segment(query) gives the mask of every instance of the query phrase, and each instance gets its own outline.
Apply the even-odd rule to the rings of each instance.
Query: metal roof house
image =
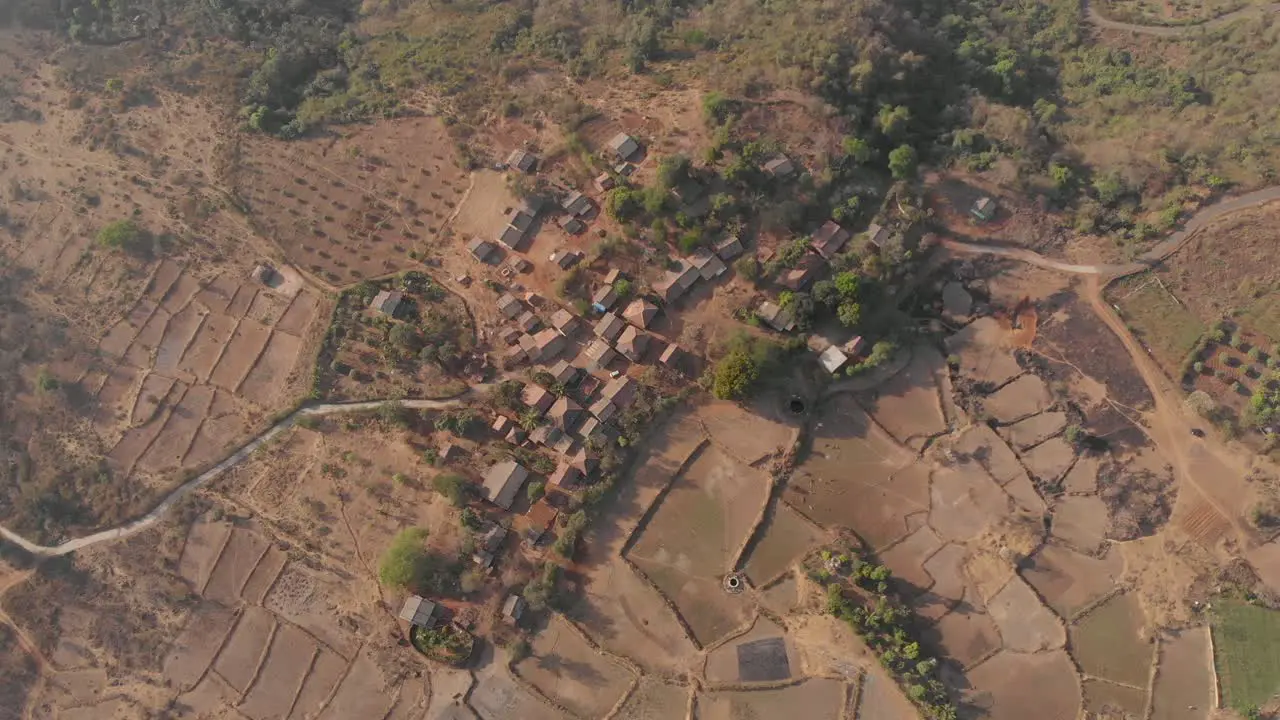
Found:
[[[617,133],[608,143],[609,148],[619,160],[625,161],[630,159],[640,151],[640,145],[635,139],[625,133]]]
[[[414,626],[429,629],[435,627],[439,620],[439,605],[418,595],[412,595],[407,598],[398,617]]]
[[[391,291],[383,290],[378,293],[370,303],[369,307],[375,311],[393,318],[401,303],[403,298],[402,292],[397,291]]]
[[[528,470],[512,459],[492,466],[485,476],[483,487],[485,497],[492,503],[504,509],[509,509],[520,489],[529,476]]]

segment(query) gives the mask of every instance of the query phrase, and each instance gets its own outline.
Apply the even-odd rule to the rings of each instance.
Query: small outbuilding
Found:
[[[837,345],[831,345],[822,352],[819,356],[819,361],[825,370],[833,374],[838,373],[845,365],[849,359],[847,355]]]
[[[715,252],[723,261],[730,261],[738,257],[744,252],[744,248],[740,240],[737,236],[731,236],[721,241],[715,245]]]
[[[997,202],[988,196],[984,196],[976,201],[970,210],[970,214],[979,221],[986,222],[994,219],[998,211]]]
[[[512,295],[508,293],[501,296],[497,302],[497,307],[502,314],[508,319],[512,319],[518,316],[523,311],[524,307],[520,301]]]
[[[614,342],[628,325],[619,317],[612,313],[605,313],[597,323],[594,329],[595,334],[601,338],[609,342]]]
[[[625,133],[618,133],[608,142],[608,146],[618,160],[625,161],[629,160],[639,152],[641,148],[639,143],[629,135]]]
[[[436,626],[440,618],[440,607],[434,602],[417,595],[410,595],[406,600],[399,615],[400,619],[407,621],[412,626],[430,629]]]
[[[496,244],[479,237],[472,239],[468,245],[468,250],[471,255],[481,262],[487,262],[497,250]]]
[[[520,149],[516,149],[508,156],[507,163],[508,167],[524,173],[528,173],[535,170],[538,162],[538,158],[532,154]]]
[[[578,191],[574,191],[567,196],[562,203],[563,209],[568,213],[576,217],[581,217],[589,213],[592,209],[593,205],[589,197]]]
[[[851,238],[851,233],[832,220],[827,220],[811,237],[810,246],[823,258],[829,260],[837,254]]]
[[[524,612],[526,607],[526,602],[522,596],[513,593],[509,595],[504,603],[502,611],[503,616],[507,623],[514,625],[518,623]]]
[[[403,296],[401,292],[384,290],[377,293],[370,303],[369,307],[375,311],[389,317],[394,317],[402,302]]]
[[[618,300],[618,295],[614,288],[610,285],[606,284],[597,289],[592,298],[592,305],[600,312],[605,312],[611,309]]]
[[[789,332],[795,328],[795,322],[791,313],[770,301],[765,301],[757,308],[756,313],[760,320],[773,329],[779,332]]]
[[[795,165],[789,158],[784,155],[776,155],[764,164],[764,171],[776,179],[784,179],[789,177],[795,173]]]

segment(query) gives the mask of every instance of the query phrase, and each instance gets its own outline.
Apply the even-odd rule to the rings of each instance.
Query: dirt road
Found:
[[[1084,0],[1084,8],[1086,19],[1094,26],[1102,29],[1126,31],[1137,34],[1168,38],[1185,36],[1222,26],[1242,18],[1280,11],[1280,2],[1264,5],[1254,5],[1201,22],[1176,26],[1146,25],[1123,22],[1107,18],[1097,11],[1088,0]]]
[[[47,557],[61,556],[99,543],[125,538],[151,526],[188,493],[207,483],[244,460],[263,444],[295,424],[299,418],[375,410],[388,401],[366,401],[360,402],[326,404],[300,408],[261,434],[250,440],[217,465],[175,489],[147,514],[124,525],[65,542],[55,546],[45,546],[34,543],[0,525],[0,536],[36,556]],[[447,400],[399,400],[405,408],[439,410],[461,405],[469,394],[486,389],[485,384],[471,388],[463,395]]]

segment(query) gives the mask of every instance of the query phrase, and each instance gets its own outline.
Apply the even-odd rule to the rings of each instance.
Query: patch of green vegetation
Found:
[[[1280,688],[1280,612],[1253,605],[1234,599],[1223,599],[1215,604],[1213,625],[1215,658],[1227,705],[1243,712],[1251,707],[1264,705]]]
[[[1114,303],[1118,305],[1129,327],[1171,372],[1178,369],[1208,330],[1207,326],[1156,282],[1155,275],[1144,273],[1117,283],[1108,293]]]
[[[102,227],[99,231],[96,238],[99,245],[114,250],[120,250],[133,254],[145,252],[150,240],[150,234],[130,218],[112,222]]]
[[[744,400],[750,397],[760,380],[765,377],[783,356],[783,347],[767,339],[741,333],[727,343],[724,354],[711,369],[709,377],[711,391],[717,398],[729,400]]]

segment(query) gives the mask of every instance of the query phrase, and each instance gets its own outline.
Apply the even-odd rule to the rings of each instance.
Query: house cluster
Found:
[[[669,304],[685,296],[699,280],[712,281],[726,273],[728,269],[726,264],[739,256],[745,251],[739,237],[731,236],[719,242],[712,249],[701,248],[694,255],[677,261],[677,267],[668,271],[654,286],[655,293]]]

